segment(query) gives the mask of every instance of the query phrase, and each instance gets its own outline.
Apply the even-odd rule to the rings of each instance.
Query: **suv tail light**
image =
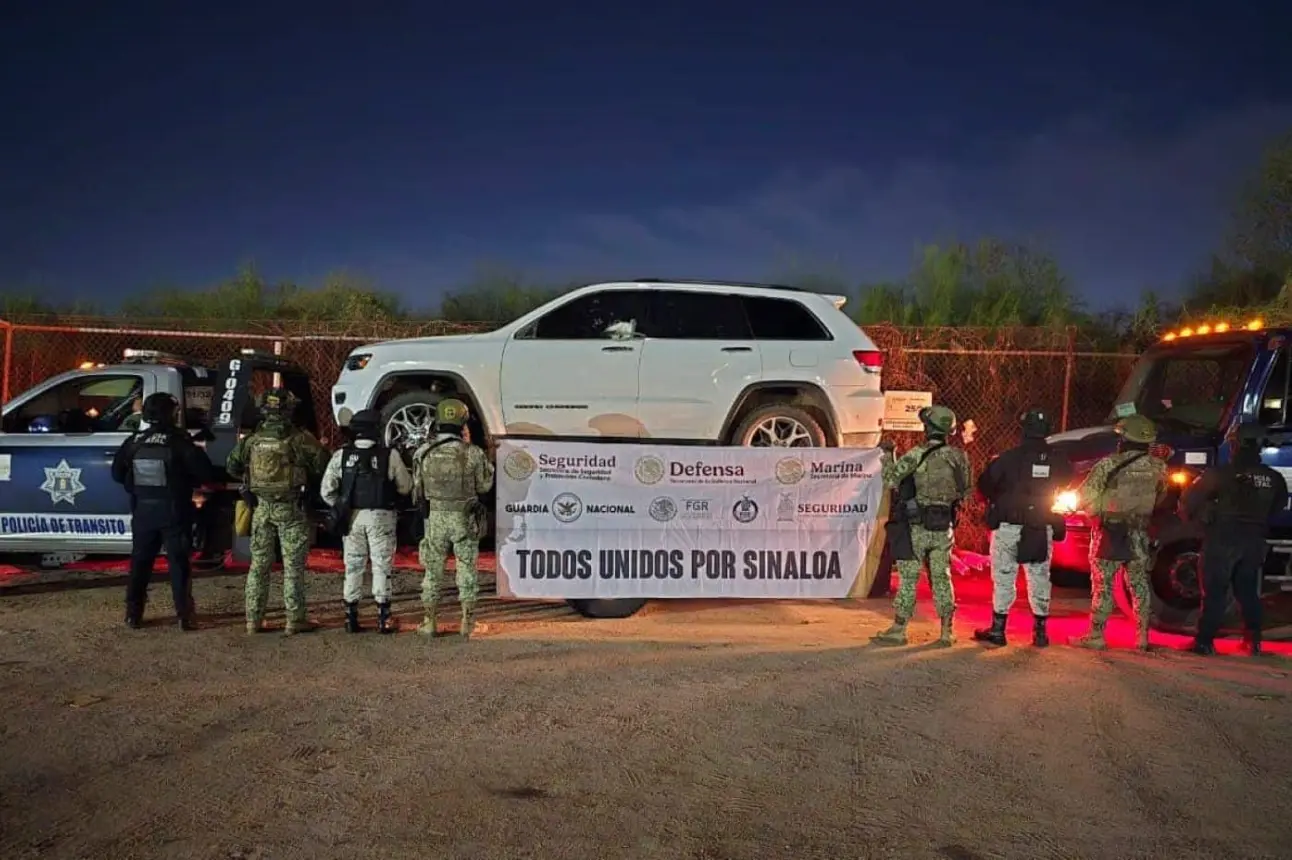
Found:
[[[867,372],[876,373],[882,370],[883,364],[883,353],[878,350],[857,350],[852,352],[854,358],[861,367]]]
[[[1171,446],[1161,443],[1150,443],[1149,450],[1150,455],[1161,460],[1168,461],[1174,455],[1175,451]]]

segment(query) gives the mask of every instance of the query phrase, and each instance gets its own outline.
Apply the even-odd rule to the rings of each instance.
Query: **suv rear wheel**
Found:
[[[753,409],[741,422],[733,435],[733,444],[743,447],[827,447],[826,433],[819,421],[804,409],[786,404],[771,404]]]

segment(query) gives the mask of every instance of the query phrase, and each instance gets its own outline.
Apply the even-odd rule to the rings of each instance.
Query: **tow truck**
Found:
[[[254,429],[257,418],[254,395],[275,384],[294,392],[299,401],[295,422],[314,433],[318,428],[307,371],[281,357],[246,348],[214,369],[178,355],[154,350],[126,349],[120,362],[109,364],[88,362],[40,383],[4,405],[0,422],[0,554],[36,557],[39,567],[56,568],[92,555],[128,555],[132,544],[128,495],[110,477],[111,462],[137,418],[130,418],[147,396],[159,392],[170,393],[181,405],[180,424],[204,445],[216,468],[216,480],[194,496],[200,510],[194,538],[200,565],[207,570],[220,567],[231,549],[236,559],[248,557],[247,538],[233,539],[233,511],[238,492],[222,468],[237,439]]]
[[[1292,377],[1292,328],[1267,327],[1261,318],[1237,326],[1216,320],[1167,332],[1138,359],[1103,425],[1056,434],[1048,440],[1071,459],[1079,476],[1084,476],[1097,460],[1116,451],[1115,421],[1133,414],[1142,414],[1157,423],[1158,441],[1151,452],[1168,462],[1168,492],[1150,522],[1153,553],[1150,572],[1153,627],[1166,632],[1192,633],[1201,609],[1200,528],[1182,519],[1177,508],[1180,494],[1209,467],[1228,463],[1232,456],[1231,436],[1240,424],[1255,421],[1267,428],[1270,445],[1262,450],[1262,460],[1292,482],[1292,414],[1289,409]],[[1082,510],[1074,487],[1056,497],[1055,510],[1065,516],[1066,539],[1055,547],[1054,566],[1088,575],[1092,519]],[[1263,593],[1292,591],[1292,496],[1271,524],[1270,546],[1262,581]],[[1123,614],[1133,615],[1129,586],[1122,571],[1114,585],[1114,597]],[[1237,605],[1231,601],[1226,624],[1237,621]]]

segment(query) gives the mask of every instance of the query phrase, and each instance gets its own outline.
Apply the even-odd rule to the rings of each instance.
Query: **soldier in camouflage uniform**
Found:
[[[456,579],[462,614],[461,636],[468,639],[475,628],[474,616],[478,590],[476,566],[483,519],[479,496],[489,491],[494,481],[494,468],[483,451],[465,441],[464,434],[468,413],[466,405],[457,399],[449,398],[439,402],[436,409],[437,436],[417,451],[414,457],[414,499],[423,504],[426,516],[424,537],[419,548],[420,560],[426,570],[421,593],[426,615],[418,633],[433,637],[437,630],[437,610],[448,552],[452,549],[456,562]]]
[[[894,604],[895,620],[891,627],[871,638],[877,645],[904,645],[907,641],[907,626],[914,613],[918,579],[922,567],[927,564],[936,610],[941,622],[940,644],[948,647],[954,643],[953,622],[955,603],[950,571],[950,555],[953,544],[954,512],[973,487],[970,465],[964,451],[947,443],[955,428],[956,416],[949,408],[934,405],[921,411],[920,416],[926,430],[926,441],[894,461],[892,442],[883,442],[882,475],[885,486],[892,489],[909,480],[914,482],[913,506],[917,515],[908,521],[914,557],[896,561],[900,581]]]
[[[334,512],[337,530],[342,534],[345,569],[343,592],[347,633],[361,633],[358,602],[361,598],[364,572],[371,560],[373,597],[378,607],[378,632],[384,634],[395,633],[390,604],[390,580],[397,548],[396,534],[399,498],[412,492],[412,477],[400,454],[380,442],[380,419],[377,411],[364,409],[354,415],[348,425],[353,441],[334,453],[323,476],[320,493],[322,499]]]
[[[316,626],[306,618],[305,564],[309,546],[309,526],[306,505],[308,487],[322,475],[329,458],[327,450],[309,433],[292,425],[291,418],[297,401],[289,391],[271,388],[260,398],[261,421],[254,433],[238,441],[228,458],[225,469],[233,480],[242,480],[255,499],[250,539],[252,555],[245,596],[247,633],[261,632],[269,587],[268,576],[275,557],[275,545],[281,546],[284,580],[284,602],[287,618],[285,633],[289,635],[313,630]]]
[[[1152,421],[1142,415],[1131,415],[1118,422],[1115,429],[1120,438],[1119,451],[1097,462],[1086,477],[1079,492],[1085,511],[1099,521],[1093,532],[1090,553],[1092,592],[1091,630],[1072,644],[1097,650],[1106,648],[1105,627],[1114,606],[1113,590],[1118,569],[1125,566],[1137,623],[1137,647],[1144,652],[1149,648],[1148,634],[1151,611],[1149,574],[1150,552],[1148,528],[1153,511],[1165,492],[1167,467],[1165,462],[1150,453],[1150,446],[1156,439],[1156,428]]]

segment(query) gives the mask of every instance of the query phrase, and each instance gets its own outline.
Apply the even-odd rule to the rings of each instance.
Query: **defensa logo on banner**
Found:
[[[634,477],[641,485],[652,486],[664,482],[675,485],[734,484],[755,483],[755,474],[743,463],[700,458],[691,453],[695,449],[683,448],[690,456],[685,458],[677,457],[668,458],[650,454],[639,457],[634,464]]]
[[[878,450],[816,449],[799,456],[775,449],[619,445],[504,440],[498,449],[498,573],[503,593],[520,598],[720,597],[837,598],[850,594],[876,530],[875,519],[882,491]],[[607,468],[611,477],[591,490],[581,470]],[[544,463],[564,463],[562,474],[544,472]]]

